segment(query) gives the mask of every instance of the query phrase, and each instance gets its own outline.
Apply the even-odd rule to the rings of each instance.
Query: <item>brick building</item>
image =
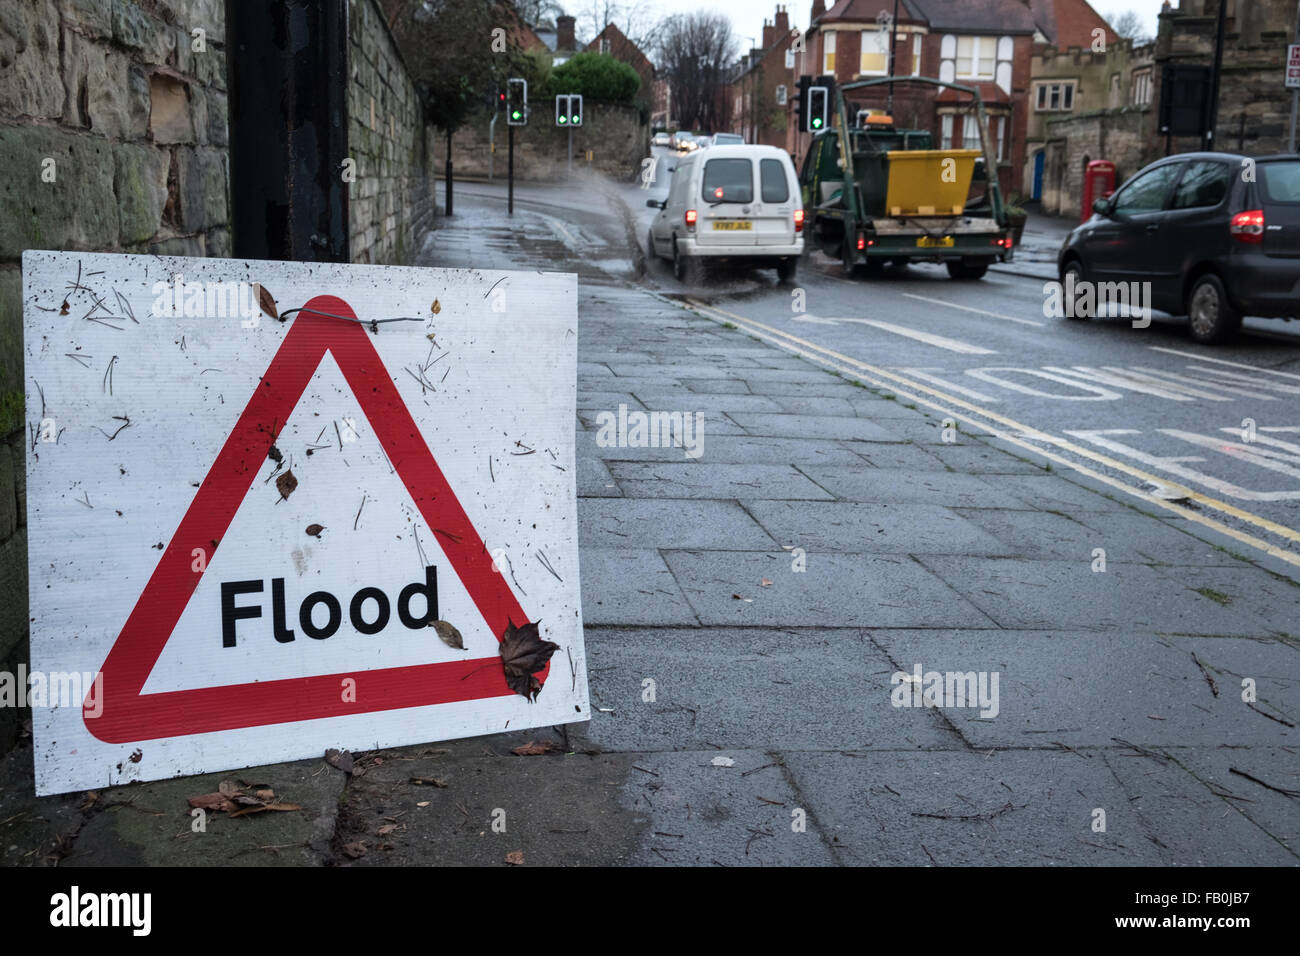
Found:
[[[792,119],[790,97],[797,83],[791,49],[800,32],[791,28],[787,7],[778,4],[772,21],[765,20],[762,28],[761,46],[753,49],[742,59],[726,93],[731,121],[729,131],[744,135],[747,142],[783,147],[787,146],[787,135]]]

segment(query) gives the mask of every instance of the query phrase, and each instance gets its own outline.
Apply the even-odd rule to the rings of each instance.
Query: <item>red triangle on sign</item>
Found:
[[[83,718],[93,736],[108,743],[123,743],[511,695],[500,656],[147,694],[142,689],[204,573],[192,569],[193,548],[214,554],[256,477],[276,427],[288,420],[328,350],[333,356],[392,465],[429,527],[444,532],[440,545],[492,633],[500,640],[509,622],[519,627],[528,620],[439,468],[362,324],[330,316],[356,317],[344,300],[323,294],[310,300],[298,315],[192,501],[102,667],[102,711],[96,717],[83,707]],[[346,679],[355,681],[352,694],[343,693]],[[537,676],[544,681],[550,665]]]

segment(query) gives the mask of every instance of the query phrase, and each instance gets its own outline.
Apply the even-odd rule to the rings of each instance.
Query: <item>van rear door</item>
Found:
[[[758,160],[759,186],[758,199],[753,208],[755,245],[792,245],[795,241],[793,214],[797,204],[797,188],[793,180],[793,169],[789,161],[774,157],[765,157]]]
[[[756,226],[753,215],[756,196],[755,189],[756,170],[753,160],[748,157],[724,157],[710,157],[704,161],[699,196],[700,205],[697,233],[697,244],[704,246],[753,246],[756,242]]]
[[[1260,198],[1263,204],[1264,228],[1262,251],[1268,256],[1284,258],[1300,258],[1300,159],[1286,159],[1257,163]]]

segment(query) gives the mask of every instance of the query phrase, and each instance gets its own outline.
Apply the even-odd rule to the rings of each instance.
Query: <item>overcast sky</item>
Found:
[[[741,45],[747,48],[750,38],[760,38],[764,19],[772,19],[777,5],[776,0],[645,0],[663,14],[709,9],[717,10],[728,15]],[[1143,18],[1147,33],[1154,38],[1157,27],[1157,17],[1163,0],[1092,0],[1093,7],[1104,17],[1111,19],[1130,9],[1139,13]],[[793,27],[807,28],[812,0],[787,0],[786,5]],[[828,0],[827,7],[833,5],[833,0]]]

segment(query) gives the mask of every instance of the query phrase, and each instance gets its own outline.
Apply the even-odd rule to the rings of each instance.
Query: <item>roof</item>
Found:
[[[894,0],[837,0],[818,21],[843,20],[858,22],[874,22],[882,12],[892,15],[894,8]],[[916,11],[914,0],[899,0],[899,21],[920,21],[924,18]]]
[[[951,32],[960,31],[975,34],[1006,35],[1033,34],[1036,28],[1034,16],[1023,0],[908,0],[909,5],[917,10],[928,22],[933,32]]]
[[[1116,43],[1119,38],[1104,18],[1085,0],[1029,0],[1031,11],[1037,26],[1052,44],[1063,50],[1071,47],[1088,48],[1093,44],[1093,30],[1099,28],[1105,31],[1106,44]]]

